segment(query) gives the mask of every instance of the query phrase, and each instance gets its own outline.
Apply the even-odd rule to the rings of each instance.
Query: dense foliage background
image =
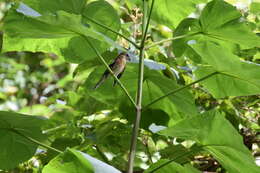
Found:
[[[21,1],[0,1],[0,10],[1,52],[0,57],[0,161],[0,172],[110,172],[126,172],[133,125],[136,113],[135,108],[118,85],[112,87],[112,77],[96,91],[92,89],[106,68],[100,59],[99,53],[110,64],[119,52],[127,51],[131,57],[121,81],[133,98],[137,95],[139,46],[143,38],[143,0],[62,0],[23,0]],[[155,0],[144,50],[145,63],[143,89],[143,108],[134,167],[134,172],[172,172],[201,172],[258,173],[260,152],[259,146],[260,102],[260,29],[260,2],[241,0]],[[150,105],[153,100],[167,94],[172,91],[175,93]],[[152,0],[149,0],[147,6],[151,9]],[[130,40],[118,36],[117,32]],[[111,166],[104,168],[105,163]],[[92,48],[88,41],[96,48]]]

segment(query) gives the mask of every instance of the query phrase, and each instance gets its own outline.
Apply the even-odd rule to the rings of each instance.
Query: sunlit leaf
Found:
[[[220,73],[201,83],[217,98],[228,96],[240,96],[251,95],[260,93],[260,65],[252,63],[247,62],[243,62],[236,56],[231,53],[232,52],[227,51],[222,47],[211,42],[204,42],[206,43],[196,44],[191,47],[201,56],[202,60],[210,66],[203,66],[198,69],[195,73],[198,79],[207,75],[215,71],[221,72]]]

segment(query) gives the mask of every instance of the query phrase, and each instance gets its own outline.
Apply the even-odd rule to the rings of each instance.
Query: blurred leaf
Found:
[[[52,142],[51,147],[56,148],[54,149],[59,149],[61,151],[65,151],[66,148],[69,147],[71,148],[80,144],[80,140],[75,138],[71,138],[59,137],[61,138],[57,138]],[[56,156],[58,155],[57,152],[51,151],[53,150],[48,150],[47,153],[46,159],[48,159],[48,162]]]
[[[20,113],[32,115],[43,115],[47,117],[51,112],[51,109],[44,105],[38,104],[34,104],[34,105],[26,107],[24,107],[18,112]]]
[[[214,156],[228,172],[235,173],[239,173],[250,172],[255,173],[259,172],[259,168],[255,164],[254,159],[251,154],[249,150],[244,146],[242,138],[239,134],[228,121],[224,119],[224,115],[216,111],[212,111],[199,115],[195,116],[179,122],[173,126],[159,132],[160,134],[168,136],[177,137],[188,140],[193,140],[204,146],[204,149]]]
[[[255,14],[259,14],[260,12],[260,2],[252,2],[250,6],[250,12],[251,12]]]
[[[28,140],[25,136],[32,138],[36,140],[41,141],[45,138],[41,131],[41,127],[44,123],[44,119],[40,117],[21,114],[10,112],[0,111],[0,137],[1,135],[0,142],[0,169],[9,169],[13,168],[22,162],[29,160],[35,153],[38,145]]]

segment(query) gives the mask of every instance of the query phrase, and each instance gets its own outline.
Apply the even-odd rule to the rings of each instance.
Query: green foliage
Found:
[[[219,98],[229,96],[240,96],[258,94],[260,91],[260,77],[259,73],[257,73],[260,69],[259,65],[248,62],[241,62],[237,56],[231,54],[231,52],[225,51],[224,47],[220,47],[220,46],[210,42],[205,42],[201,44],[197,44],[191,47],[201,56],[203,62],[211,66],[200,66],[196,74],[199,76],[196,78],[200,78],[205,75],[217,71],[221,73],[204,82],[205,85],[213,95],[215,97]]]
[[[25,0],[21,1],[0,1],[0,30],[2,53],[0,57],[0,111],[0,130],[0,169],[12,172],[96,172],[127,172],[129,148],[133,140],[132,135],[137,112],[141,111],[140,129],[137,138],[137,144],[133,171],[140,172],[204,172],[255,173],[260,171],[255,162],[259,149],[259,120],[260,108],[259,21],[259,3],[254,2],[249,5],[247,10],[238,10],[231,1],[217,0],[155,0],[147,35],[143,35],[153,0],[144,1],[132,0],[119,1],[115,0]],[[99,88],[93,89],[106,69],[104,61],[110,64],[121,51],[127,52],[131,59],[119,81],[123,84],[113,86],[114,79],[111,75]],[[130,101],[129,97],[136,101],[141,93],[142,101],[137,106]],[[138,52],[141,59],[144,55],[144,68],[140,67],[137,56]],[[143,82],[139,75],[144,70]],[[122,89],[122,85],[127,89],[128,95]],[[144,41],[144,47],[138,45]],[[142,8],[147,6],[147,12]]]
[[[30,116],[11,112],[1,111],[0,114],[0,136],[1,134],[0,145],[1,150],[0,159],[1,162],[0,167],[2,169],[7,169],[14,168],[17,164],[25,161],[32,157],[36,151],[38,145],[29,140],[28,138],[32,138],[41,141],[44,139],[44,135],[42,134],[40,129],[44,122],[43,118],[34,116]]]
[[[44,167],[43,172],[44,173],[60,173],[65,172],[78,173],[85,172],[94,173],[93,166],[77,151],[72,149],[68,149],[63,153],[62,153],[56,157],[56,158],[49,162],[49,164]]]
[[[4,43],[3,52],[15,50],[37,52],[35,51],[51,52],[63,57],[70,62],[79,63],[87,59],[94,58],[95,54],[86,41],[87,36],[99,51],[107,50],[108,44],[106,43],[113,44],[112,37],[108,39],[109,34],[105,36],[107,31],[96,27],[94,24],[89,24],[88,18],[84,18],[84,16],[91,17],[95,14],[90,10],[94,10],[96,14],[100,14],[110,16],[109,18],[102,18],[101,22],[96,16],[94,19],[109,26],[114,30],[118,30],[120,26],[119,18],[113,8],[109,4],[104,1],[99,1],[98,3],[94,2],[84,6],[83,2],[76,5],[82,6],[82,14],[78,14],[68,13],[72,10],[61,6],[57,6],[57,2],[47,4],[51,13],[38,14],[42,16],[29,16],[29,14],[21,14],[19,10],[18,11],[14,9],[10,11],[5,19],[5,23],[4,28],[7,34],[4,38]],[[32,8],[41,6],[45,1],[39,1],[38,3],[34,2],[31,7]],[[31,38],[38,38],[38,44]],[[16,42],[16,47],[13,49],[13,42]],[[71,3],[68,1],[62,4]],[[117,38],[113,34],[113,39]],[[17,37],[19,37],[19,42],[17,42]],[[114,23],[111,25],[111,20]],[[67,4],[66,7],[71,6]],[[93,28],[98,30],[96,32]]]
[[[168,164],[160,169],[156,169],[166,163],[170,160],[162,159],[155,163],[156,164],[151,165],[151,167],[144,172],[146,173],[150,173],[154,172],[159,173],[177,173],[181,172],[186,173],[199,173],[199,171],[194,168],[190,165],[187,165],[187,164],[183,166],[177,163],[171,162],[173,163]]]
[[[184,1],[180,0],[173,1],[169,0],[157,0],[155,3],[153,16],[152,16],[154,20],[160,24],[163,24],[169,27],[169,28],[173,28],[177,26],[182,19],[186,17],[196,9],[196,5],[200,3],[206,2],[206,0],[188,0]]]
[[[251,155],[247,148],[243,145],[241,137],[227,120],[225,120],[223,115],[216,111],[212,111],[181,121],[175,125],[164,130],[159,133],[163,135],[178,137],[185,139],[193,140],[205,147],[203,148],[215,157],[223,166],[227,171],[232,172],[259,172],[259,168],[255,166],[254,160]]]

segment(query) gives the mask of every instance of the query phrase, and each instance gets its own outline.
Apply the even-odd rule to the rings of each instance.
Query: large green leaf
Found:
[[[0,111],[0,165],[0,169],[10,169],[16,167],[20,163],[29,159],[35,154],[38,145],[28,140],[25,136],[32,138],[39,141],[43,141],[44,137],[40,129],[44,122],[43,118],[10,112]]]
[[[93,50],[89,46],[85,38],[86,36],[100,52],[105,51],[110,45],[117,46],[111,38],[117,39],[115,35],[107,34],[106,30],[98,28],[92,24],[86,24],[87,20],[83,19],[82,15],[69,13],[65,11],[56,11],[52,13],[47,13],[44,15],[40,15],[31,17],[27,9],[21,9],[21,5],[17,11],[13,10],[10,11],[5,19],[4,30],[5,28],[5,34],[3,48],[3,52],[12,51],[30,51],[34,52],[38,51],[47,52],[51,52],[63,57],[70,62],[79,63],[87,59],[93,58],[96,56]],[[99,1],[88,4],[84,9],[84,15],[89,15],[89,9],[95,9],[96,14],[102,13],[104,15],[109,17],[102,19],[102,23],[117,31],[120,27],[119,17],[113,7],[104,1]],[[32,5],[38,7],[35,5],[43,1],[35,1]],[[63,10],[62,5],[59,9],[54,8],[57,10]],[[112,20],[114,24],[110,24]],[[68,3],[69,1],[64,2]]]
[[[49,162],[44,168],[43,171],[43,173],[81,173],[83,172],[94,173],[94,170],[92,164],[86,159],[85,159],[83,155],[77,151],[72,149],[68,149],[63,153],[62,153]]]
[[[244,172],[256,173],[260,171],[260,169],[255,165],[254,160],[249,150],[244,146],[242,138],[229,122],[225,119],[223,114],[215,111],[208,112],[186,119],[179,122],[173,126],[166,129],[158,133],[163,135],[177,137],[189,140],[193,140],[202,145],[203,145],[205,150],[212,154],[223,166],[228,172],[233,173],[246,173]]]
[[[167,26],[170,28],[173,28],[177,26],[181,20],[182,20],[190,14],[196,10],[196,5],[200,3],[206,2],[206,0],[173,0],[155,0],[154,8],[153,10],[152,19],[156,21],[157,23],[166,25]]]
[[[62,10],[71,13],[80,14],[85,6],[87,1],[88,0],[53,0],[49,1],[43,0],[24,0],[23,2],[31,7],[37,11],[42,14],[49,13],[54,13],[57,11]]]
[[[169,160],[163,159],[160,160],[150,166],[144,173],[176,173],[197,173],[201,172],[191,166],[187,164],[183,166],[175,162],[171,162],[171,163],[164,166],[163,165],[167,163],[168,163]]]
[[[120,173],[120,171],[109,165],[85,153],[83,153],[74,149],[67,148],[66,151],[60,154],[52,160],[44,167],[43,172],[44,173],[80,173],[84,172],[89,173],[104,173],[102,172],[111,173]]]
[[[88,18],[94,19],[96,21],[102,24],[104,24],[110,28],[116,31],[118,31],[120,28],[120,19],[118,15],[111,5],[105,1],[94,1],[94,2],[87,5],[82,12],[83,20],[84,23],[89,23],[95,30],[100,32],[109,37],[109,38],[116,39],[117,35],[98,25],[88,20]]]
[[[256,47],[260,45],[260,38],[256,36],[242,20],[240,19],[241,15],[236,9],[236,8],[222,0],[215,0],[207,4],[207,5],[203,10],[201,15],[199,19],[187,19],[183,20],[174,32],[174,36],[177,36],[187,34],[198,33],[197,35],[185,37],[185,38],[173,41],[173,50],[176,55],[180,56],[186,51],[187,47],[187,42],[190,40],[202,41],[207,40],[211,40],[228,46],[231,51],[233,48],[234,44],[240,45],[244,49],[249,48]]]
[[[248,62],[244,62],[239,60],[239,58],[228,51],[224,48],[214,43],[210,42],[203,42],[205,43],[195,44],[191,47],[201,56],[202,60],[208,66],[203,66],[198,69],[195,73],[197,78],[200,78],[215,71],[220,72],[220,74],[214,76],[201,83],[213,94],[214,97],[219,98],[227,96],[241,96],[259,94],[260,92],[260,65]]]
[[[173,119],[177,120],[183,118],[183,116],[190,115],[198,113],[197,112],[192,95],[186,90],[180,92],[166,98],[146,109],[143,113],[148,116],[143,116],[143,121],[146,127],[153,122],[157,123],[167,122],[167,117],[166,113]],[[109,104],[116,105],[120,105],[122,112],[126,114],[128,118],[132,119],[135,109],[128,101],[128,99],[122,91],[120,87],[117,84],[114,88],[112,85],[113,81],[112,77],[103,83],[98,89],[94,90],[93,88],[102,75],[105,69],[101,67],[99,67],[91,73],[88,78],[85,84],[88,94],[98,99],[102,102]],[[158,71],[145,68],[144,78],[143,93],[143,105],[145,106],[153,100],[161,96],[166,94],[168,92],[180,87],[174,80],[169,79],[164,76]],[[138,64],[129,64],[126,69],[121,79],[122,82],[126,87],[134,99],[137,89],[137,84]],[[146,122],[145,117],[148,117]],[[158,116],[159,113],[162,116]],[[179,113],[182,112],[183,114]]]

